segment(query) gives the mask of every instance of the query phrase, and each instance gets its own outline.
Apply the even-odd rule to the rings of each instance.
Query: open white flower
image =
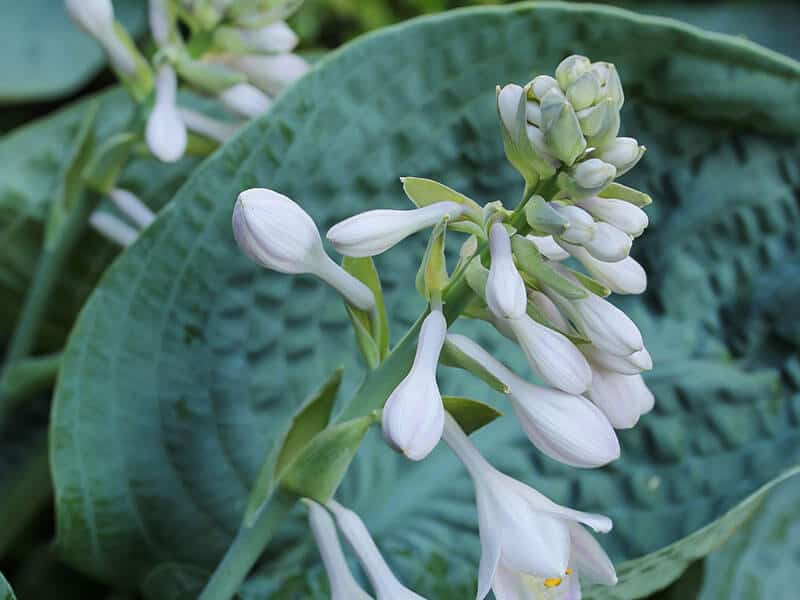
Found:
[[[489,245],[491,257],[491,263],[486,288],[486,300],[491,312],[500,317],[514,319],[520,318],[526,313],[527,303],[527,298],[525,285],[514,263],[509,234],[501,223],[495,223],[490,227],[489,238]]]
[[[344,296],[348,303],[362,310],[372,310],[375,305],[374,295],[369,288],[339,266],[325,253],[317,227],[309,215],[298,205],[287,197],[269,189],[255,188],[241,192],[233,209],[232,222],[235,239],[242,251],[264,267],[280,272],[293,274],[308,273],[318,276]]]
[[[520,318],[505,320],[505,324],[512,330],[531,367],[551,385],[568,393],[581,394],[588,388],[591,381],[591,370],[585,358],[570,340],[562,334],[536,322],[526,315]]]
[[[371,596],[360,587],[353,576],[348,566],[338,537],[333,519],[325,508],[311,500],[305,500],[309,513],[309,524],[316,541],[329,581],[331,592],[331,600],[372,600]]]
[[[597,571],[606,571],[606,581],[611,583],[617,581],[607,557],[604,565],[595,553],[582,553],[585,544],[584,531],[572,534],[580,522],[597,531],[608,532],[612,526],[611,520],[604,516],[576,511],[556,504],[532,488],[502,473],[489,464],[471,442],[451,416],[447,414],[443,438],[466,467],[474,483],[478,510],[479,529],[482,549],[479,570],[477,600],[482,600],[494,585],[499,571],[501,589],[509,573],[526,575],[544,579],[564,577],[579,553],[581,561],[589,562]],[[574,535],[579,543],[571,543]]]
[[[614,293],[623,294],[639,294],[645,292],[647,285],[647,276],[645,270],[636,260],[629,256],[620,261],[610,263],[598,260],[589,253],[585,248],[567,243],[562,239],[557,242],[560,248],[580,262],[585,267],[589,274]]]
[[[584,397],[528,383],[512,372],[473,341],[461,335],[450,334],[447,339],[468,356],[480,364],[508,387],[510,399],[516,415],[529,440],[546,455],[565,464],[582,468],[593,468],[602,466],[620,457],[620,446],[613,428],[601,410]]]
[[[385,561],[363,522],[355,512],[344,507],[332,499],[327,505],[336,519],[339,528],[358,557],[371,583],[378,600],[424,600],[426,599],[405,587],[394,575]]]
[[[436,369],[447,330],[447,323],[441,311],[433,310],[425,319],[421,327],[414,362],[408,374],[390,395],[383,410],[382,427],[384,437],[390,446],[412,460],[420,460],[426,457],[438,443],[441,438],[444,420],[444,409],[436,378]]]
[[[70,16],[82,29],[91,35],[99,42],[106,52],[114,68],[125,75],[134,75],[137,69],[136,61],[133,54],[116,34],[113,6],[110,0],[66,0],[65,5]]]
[[[155,103],[147,122],[146,131],[146,139],[149,149],[156,157],[164,162],[175,162],[183,156],[187,145],[187,130],[176,105],[177,79],[174,69],[165,63],[158,69],[155,86]]]
[[[327,237],[339,253],[348,256],[358,257],[375,256],[389,249],[410,235],[435,224],[445,217],[456,218],[464,212],[465,206],[455,202],[447,201],[435,203],[421,208],[406,210],[378,209],[364,212],[353,216],[335,225],[328,230]]]

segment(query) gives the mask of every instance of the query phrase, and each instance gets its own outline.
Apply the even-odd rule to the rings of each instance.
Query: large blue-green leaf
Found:
[[[693,559],[711,550],[697,535],[721,541],[757,504],[744,500],[800,460],[797,404],[790,401],[778,362],[748,362],[710,316],[721,301],[684,302],[696,289],[669,287],[688,267],[663,255],[695,229],[723,260],[743,253],[749,275],[763,271],[795,244],[798,216],[780,200],[796,188],[800,125],[800,65],[748,43],[669,22],[598,7],[545,3],[462,11],[414,21],[366,37],[324,59],[263,117],[198,169],[149,231],[110,269],[83,312],[70,341],[58,388],[51,437],[58,515],[58,543],[65,558],[94,576],[128,587],[143,585],[150,597],[191,597],[226,549],[244,514],[247,494],[265,456],[273,456],[299,403],[336,367],[345,366],[342,397],[351,395],[363,373],[341,302],[317,280],[263,272],[237,250],[230,231],[231,206],[239,190],[256,185],[276,188],[301,202],[323,227],[364,208],[404,205],[400,175],[432,176],[478,200],[515,202],[522,185],[504,158],[494,107],[494,85],[550,71],[566,53],[579,52],[617,64],[626,86],[625,128],[651,149],[630,181],[653,194],[652,230],[636,244],[653,277],[650,293],[624,303],[643,330],[657,365],[650,379],[658,406],[635,430],[622,433],[623,460],[603,470],[566,469],[533,451],[510,415],[476,433],[478,443],[498,466],[562,502],[612,515],[617,527],[601,541],[622,566],[618,598],[639,597],[669,583]],[[339,495],[362,514],[401,576],[431,599],[464,598],[472,592],[478,552],[474,506],[468,478],[443,447],[421,464],[408,464],[371,437],[365,444]],[[316,556],[302,523],[290,519],[242,595],[323,598]],[[425,241],[418,236],[379,259],[394,334],[412,324],[423,305],[412,286]],[[743,195],[767,216],[763,230],[773,251],[741,245],[739,231],[713,225]],[[458,323],[498,356],[521,370],[525,360],[512,345],[484,327]],[[484,385],[444,368],[439,383],[446,394],[498,400]],[[757,282],[750,276],[740,278],[744,291]],[[786,346],[771,345],[772,352],[786,358]],[[694,214],[713,211],[705,222]]]
[[[3,600],[16,600],[16,597],[10,585],[0,572],[0,597]]]
[[[63,0],[26,0],[22,2],[7,3],[3,10],[3,16],[0,20],[0,38],[3,42],[0,54],[0,104],[17,103],[46,100],[65,95],[76,90],[96,74],[105,63],[105,57],[98,43],[75,25],[67,14]],[[115,0],[114,5],[116,16],[133,36],[139,36],[144,30],[146,19],[146,4],[138,0]]]

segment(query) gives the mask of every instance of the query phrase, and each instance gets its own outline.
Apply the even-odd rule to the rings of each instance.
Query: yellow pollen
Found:
[[[555,587],[560,585],[562,581],[562,578],[556,577],[554,578],[546,578],[543,583],[545,587],[550,588]]]
[[[569,575],[574,571],[570,568],[567,568],[565,572],[568,576]]]

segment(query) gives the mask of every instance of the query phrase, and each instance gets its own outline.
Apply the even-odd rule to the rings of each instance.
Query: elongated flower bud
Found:
[[[287,53],[290,52],[297,46],[299,39],[292,29],[283,21],[279,21],[256,29],[241,29],[237,31],[245,45],[254,52],[273,54]]]
[[[143,229],[149,226],[155,219],[154,213],[133,193],[125,189],[115,188],[110,191],[109,195],[112,201],[119,210],[129,219],[139,227]]]
[[[519,422],[532,444],[545,454],[554,459],[569,465],[584,468],[592,468],[604,465],[618,458],[620,453],[620,446],[613,428],[601,410],[584,397],[531,384],[520,378],[473,341],[461,335],[449,334],[447,339],[461,351],[479,364],[509,388],[510,398]]]
[[[564,240],[572,244],[583,244],[588,242],[595,236],[595,221],[589,213],[579,207],[571,205],[563,205],[559,203],[552,203],[551,206],[567,221],[568,225],[567,229],[559,236]]]
[[[542,325],[526,315],[519,319],[506,321],[512,330],[531,367],[551,385],[568,393],[581,394],[588,388],[591,382],[591,369],[582,354],[563,334]]]
[[[161,66],[157,74],[155,87],[156,93],[155,104],[147,121],[146,138],[149,149],[156,157],[164,162],[175,162],[183,156],[187,145],[187,134],[186,127],[178,111],[176,103],[177,85],[177,80],[175,72],[171,66],[165,64]]]
[[[89,222],[92,228],[109,240],[123,247],[127,247],[135,241],[138,236],[139,232],[134,228],[117,217],[107,212],[99,210],[95,210],[89,217]]]
[[[531,289],[528,293],[529,302],[534,306],[562,333],[570,331],[570,326],[555,304],[543,293]]]
[[[628,137],[618,137],[605,146],[594,153],[592,155],[607,163],[614,165],[617,170],[616,176],[618,177],[630,171],[639,161],[645,152],[645,147],[639,145],[636,139]]]
[[[582,345],[581,350],[584,354],[592,367],[598,367],[605,370],[625,375],[634,375],[639,374],[644,371],[651,370],[653,366],[652,358],[646,348],[626,356],[617,356],[601,350],[592,344]]]
[[[272,101],[269,97],[254,86],[244,83],[232,86],[220,93],[218,97],[228,109],[248,119],[259,116],[268,110],[271,105]]]
[[[219,120],[199,112],[183,107],[179,107],[178,112],[187,129],[209,138],[218,142],[223,143],[235,135],[242,125]]]
[[[610,164],[598,159],[588,159],[578,164],[573,171],[574,179],[578,187],[586,190],[601,189],[616,177],[616,168]]]
[[[626,258],[629,254],[632,244],[632,239],[628,234],[605,222],[595,222],[594,234],[592,238],[582,244],[591,255],[597,259],[606,262],[612,263],[620,261]]]
[[[436,369],[447,330],[447,323],[441,311],[433,310],[425,319],[421,328],[414,362],[408,374],[390,395],[384,407],[382,421],[383,435],[389,445],[412,460],[420,460],[426,457],[438,443],[441,437],[444,419],[444,409],[436,378]]]
[[[559,261],[566,259],[570,256],[570,252],[566,249],[561,247],[552,236],[539,236],[529,235],[525,237],[532,241],[533,241],[540,253],[550,260]]]
[[[642,209],[628,202],[618,199],[593,196],[576,203],[598,220],[603,221],[631,236],[636,237],[642,234],[649,223],[647,215]]]
[[[589,274],[614,293],[623,294],[640,294],[644,292],[647,286],[647,276],[643,267],[633,258],[627,257],[620,261],[610,263],[595,259],[585,248],[567,243],[562,239],[557,243],[585,267]]]
[[[70,16],[82,29],[94,37],[102,45],[115,69],[126,75],[135,75],[137,68],[135,57],[116,34],[113,6],[110,0],[66,0],[65,5]]]
[[[167,0],[148,0],[149,6],[149,20],[151,35],[158,46],[165,46],[169,41],[171,23],[170,22],[169,9],[167,5]]]
[[[418,209],[404,210],[381,209],[368,211],[353,216],[333,226],[327,233],[327,237],[339,253],[347,256],[360,257],[373,256],[382,253],[412,234],[436,224],[445,217],[456,218],[464,212],[466,206],[448,201],[431,204]]]
[[[350,545],[357,555],[372,585],[378,600],[425,600],[424,598],[402,585],[391,571],[363,522],[355,512],[344,507],[332,499],[327,505],[333,514],[340,529]]]
[[[491,226],[489,235],[490,251],[492,260],[486,288],[486,300],[490,310],[498,316],[505,318],[516,319],[521,317],[526,313],[527,299],[525,285],[513,261],[509,235],[504,226],[499,223],[495,223]]]
[[[642,415],[652,410],[654,403],[654,397],[640,374],[628,375],[617,373],[595,366],[593,370],[593,378],[592,385],[587,395],[605,414],[615,429],[628,429],[634,427]]]
[[[370,595],[365,592],[357,583],[348,566],[338,538],[334,522],[327,510],[317,503],[311,500],[305,500],[309,513],[309,524],[317,544],[329,580],[331,592],[331,600],[372,600]]]
[[[497,95],[497,100],[498,112],[503,126],[511,139],[517,139],[522,134],[521,127],[525,124],[516,120],[517,109],[520,100],[524,93],[524,89],[520,86],[516,84],[509,84],[502,87]]]
[[[294,54],[279,54],[272,56],[251,55],[239,56],[234,55],[225,60],[226,64],[244,73],[253,84],[264,92],[272,96],[276,96],[308,71],[310,67],[305,60]]]
[[[360,309],[369,311],[375,306],[374,294],[366,286],[333,262],[324,251],[319,233],[311,217],[299,206],[287,197],[274,191],[262,188],[255,188],[241,192],[234,207],[232,221],[235,238],[242,251],[264,267],[280,272],[293,274],[308,273],[318,276],[339,292],[347,302]]]

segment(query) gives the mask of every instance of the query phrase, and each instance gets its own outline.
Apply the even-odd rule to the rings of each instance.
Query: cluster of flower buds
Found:
[[[415,284],[430,306],[419,324],[415,358],[406,375],[388,396],[382,412],[382,431],[389,446],[412,460],[423,460],[443,438],[468,470],[476,492],[482,550],[477,599],[481,600],[492,590],[498,600],[580,599],[580,578],[607,585],[616,583],[615,571],[607,555],[583,526],[602,533],[611,530],[610,519],[558,506],[538,492],[496,470],[482,456],[447,410],[436,379],[440,362],[467,370],[506,394],[523,431],[537,449],[554,460],[579,468],[603,467],[621,455],[615,429],[633,427],[655,401],[640,373],[653,367],[636,324],[605,298],[613,291],[626,294],[641,293],[646,286],[645,270],[628,255],[633,237],[642,233],[648,221],[641,207],[649,202],[647,195],[613,182],[615,175],[633,166],[643,152],[634,141],[635,157],[623,160],[628,141],[616,137],[623,94],[614,66],[572,56],[560,64],[555,78],[537,77],[526,87],[507,85],[498,94],[498,108],[509,158],[526,178],[526,195],[512,213],[497,201],[483,206],[436,181],[404,178],[404,190],[416,208],[408,210],[371,210],[351,217],[331,227],[326,238],[345,257],[375,257],[422,229],[433,229]],[[240,194],[233,212],[233,230],[241,250],[265,267],[285,273],[311,273],[322,278],[342,294],[349,306],[366,312],[375,309],[375,295],[326,254],[313,219],[293,201],[268,189],[251,189]],[[357,517],[333,503],[328,506],[364,565],[379,598],[419,598],[395,581]],[[541,384],[536,386],[511,371],[470,338],[448,332],[450,322],[460,316],[482,319],[518,345]],[[360,597],[337,552],[330,549],[335,534],[319,535],[322,507],[312,507],[312,523],[337,597]],[[447,229],[468,234],[452,276],[446,268],[444,236]],[[583,172],[599,169],[611,174],[588,180]],[[457,315],[447,309],[450,301],[460,307]],[[520,128],[529,144],[522,144],[515,128]],[[572,256],[583,268],[564,260]]]
[[[240,0],[149,0],[149,20],[151,36],[157,48],[149,61],[144,58],[120,23],[115,20],[111,0],[66,0],[67,11],[80,26],[98,40],[108,55],[112,66],[136,100],[152,105],[143,135],[152,154],[164,162],[173,162],[183,157],[190,139],[189,131],[217,141],[225,141],[246,120],[260,115],[270,107],[273,98],[309,69],[306,61],[292,52],[299,39],[284,21],[300,4],[296,0],[270,1]],[[178,105],[179,80],[197,92],[217,98],[236,121],[220,120]]]

